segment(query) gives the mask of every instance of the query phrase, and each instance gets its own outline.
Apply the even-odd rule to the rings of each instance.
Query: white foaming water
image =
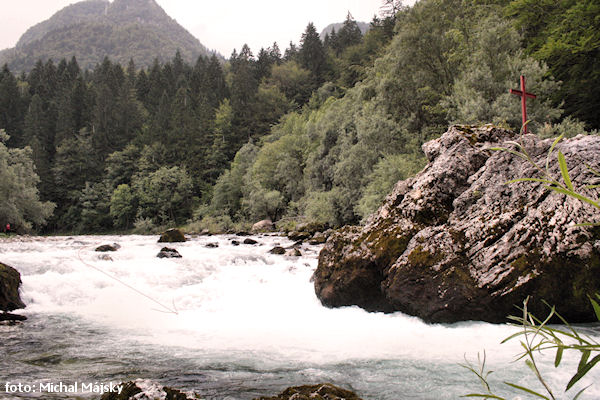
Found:
[[[0,260],[22,272],[22,298],[29,305],[23,314],[48,316],[66,315],[108,330],[112,340],[128,339],[121,347],[160,348],[163,355],[183,354],[216,362],[235,364],[247,358],[266,369],[288,368],[314,379],[320,376],[352,385],[373,395],[372,399],[429,398],[454,398],[480,389],[475,377],[459,366],[465,354],[474,361],[478,352],[486,351],[487,358],[499,380],[509,380],[535,387],[533,376],[524,377],[522,363],[510,363],[520,351],[518,340],[499,345],[503,339],[515,332],[514,327],[475,322],[446,325],[429,325],[416,318],[399,313],[392,314],[368,313],[356,307],[329,309],[322,307],[315,295],[310,279],[317,264],[318,247],[310,246],[302,249],[303,257],[290,257],[268,254],[269,249],[278,244],[287,246],[291,244],[286,238],[258,236],[259,245],[231,245],[232,236],[202,237],[183,243],[167,245],[177,248],[183,259],[159,259],[155,256],[163,245],[146,236],[82,237],[34,238],[28,241],[0,243]],[[544,371],[557,387],[564,387],[575,367],[575,360],[568,360],[569,370],[553,370],[551,355],[544,357]],[[403,379],[412,378],[415,382],[404,382],[395,394],[393,381],[381,391],[369,386],[369,381],[377,381],[372,374],[394,378],[397,368],[410,368],[402,372]],[[94,247],[114,241],[122,246],[117,252],[107,253],[113,260],[101,260]],[[425,395],[418,389],[429,378],[442,381],[437,395],[434,388]],[[600,398],[600,388],[595,385],[586,392],[593,398]],[[422,395],[407,396],[405,391],[410,389]],[[219,244],[218,248],[204,247],[210,242]],[[589,376],[588,383],[599,378],[597,374]],[[361,365],[354,371],[347,363]],[[359,374],[366,382],[355,382]],[[337,363],[345,367],[326,367]],[[168,313],[169,309],[177,310],[178,314]],[[372,370],[366,378],[364,370]]]

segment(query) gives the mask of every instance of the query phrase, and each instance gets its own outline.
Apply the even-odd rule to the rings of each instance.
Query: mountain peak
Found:
[[[56,61],[60,59],[76,56],[82,67],[92,68],[106,57],[125,65],[132,57],[138,66],[149,66],[157,58],[162,61],[171,59],[178,49],[186,60],[193,61],[200,55],[209,55],[209,51],[199,41],[167,14],[155,0],[85,0],[66,7],[54,14],[51,18],[32,27],[21,37],[15,49],[11,49],[0,52],[0,65],[7,63],[12,70],[19,71],[30,70],[38,59],[46,60],[51,58]]]

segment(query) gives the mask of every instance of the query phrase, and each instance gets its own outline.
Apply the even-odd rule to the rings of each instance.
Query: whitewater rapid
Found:
[[[430,325],[404,314],[368,313],[356,307],[325,309],[315,296],[311,277],[317,265],[319,246],[303,246],[301,258],[269,254],[275,245],[291,246],[289,239],[273,236],[254,237],[259,244],[233,246],[232,240],[243,241],[234,236],[197,237],[185,243],[171,244],[182,255],[181,259],[156,259],[161,246],[155,236],[66,236],[0,241],[0,261],[18,269],[23,277],[22,297],[27,307],[23,312],[30,320],[19,326],[1,326],[0,390],[3,382],[63,381],[89,379],[103,382],[142,378],[154,379],[171,386],[192,389],[210,399],[249,399],[262,395],[274,395],[291,385],[328,381],[357,391],[365,400],[428,399],[455,399],[465,394],[482,391],[476,377],[459,365],[485,351],[492,383],[501,388],[504,380],[540,389],[521,361],[513,362],[520,349],[518,341],[500,344],[503,339],[515,332],[516,327],[475,322]],[[567,360],[567,369],[554,370],[552,353],[542,357],[544,372],[554,386],[563,388],[576,367],[576,360]],[[114,243],[121,245],[117,252],[95,253],[95,246]],[[600,384],[594,384],[581,399],[600,399]],[[594,373],[581,386],[600,380],[600,374]],[[11,394],[16,398],[37,397],[33,394]],[[599,332],[590,327],[589,332],[598,340]],[[219,248],[206,248],[207,243],[218,243]],[[110,256],[111,260],[101,260],[102,253]],[[509,391],[498,390],[515,399]]]

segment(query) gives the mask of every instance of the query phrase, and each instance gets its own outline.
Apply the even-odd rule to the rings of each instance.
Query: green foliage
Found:
[[[128,184],[121,184],[114,190],[110,199],[110,215],[113,219],[115,227],[129,229],[134,221],[137,211],[137,198]]]
[[[279,65],[273,65],[270,77],[266,80],[266,84],[276,86],[285,96],[288,100],[293,102],[298,106],[304,105],[310,97],[312,91],[313,83],[310,71],[301,67],[298,63],[292,60]]]
[[[162,231],[161,227],[156,226],[151,218],[137,218],[134,223],[134,228],[133,232],[137,234],[145,234],[145,235],[158,233]]]
[[[112,227],[112,220],[109,212],[110,208],[110,187],[104,182],[100,182],[93,184],[86,182],[85,187],[82,189],[79,201],[81,212],[77,230],[81,232],[87,232],[95,230],[106,230]]]
[[[32,152],[30,148],[20,149],[10,149],[4,144],[10,139],[4,130],[0,129],[0,220],[3,224],[10,223],[13,229],[23,232],[27,232],[34,228],[41,228],[52,213],[55,207],[54,203],[40,201],[36,186],[39,181],[32,159]]]
[[[583,122],[575,119],[570,116],[568,116],[558,123],[551,124],[547,123],[540,127],[536,133],[543,138],[552,138],[560,136],[566,138],[574,137],[581,134],[584,135],[592,134],[596,135],[600,134],[597,130],[590,131],[586,129],[586,124]]]
[[[467,32],[454,31],[457,40],[464,41],[464,34],[469,36],[470,46],[466,49],[458,49],[456,57],[465,57],[465,67],[455,81],[452,92],[443,104],[448,110],[450,121],[464,123],[507,123],[514,128],[521,127],[520,110],[520,103],[515,96],[509,93],[509,89],[518,86],[518,76],[525,75],[527,79],[527,90],[537,95],[536,99],[528,104],[529,127],[534,132],[539,131],[542,125],[555,120],[562,115],[562,110],[553,106],[551,98],[561,85],[549,77],[547,66],[524,54],[520,47],[520,38],[509,22],[502,19],[500,15],[493,13]]]
[[[244,184],[244,178],[248,169],[255,160],[258,149],[253,143],[246,143],[236,155],[229,170],[219,177],[214,187],[213,195],[211,203],[211,207],[217,215],[222,214],[228,215],[231,217],[239,216],[242,212],[242,187]]]
[[[256,185],[256,186],[249,188],[249,192],[244,198],[242,204],[248,212],[249,217],[253,220],[259,220],[266,219],[277,220],[283,212],[284,206],[284,199],[282,194],[276,190],[265,190],[261,185]]]
[[[556,2],[549,0],[539,1],[535,0],[513,0],[506,6],[506,13],[513,18],[517,27],[524,32],[524,42],[529,53],[548,64],[554,77],[564,83],[554,96],[555,104],[564,104],[566,112],[576,118],[583,120],[593,129],[600,129],[600,117],[597,110],[600,106],[600,101],[596,94],[600,89],[600,66],[597,61],[600,51],[600,5],[597,1],[577,0]]]
[[[309,23],[301,38],[301,45],[298,54],[298,60],[301,66],[311,72],[313,78],[317,86],[324,82],[327,69],[326,57],[323,45],[313,23]]]
[[[374,167],[372,172],[367,179],[368,183],[357,206],[357,213],[364,219],[367,217],[381,206],[385,197],[399,180],[404,180],[420,171],[425,165],[425,159],[412,154],[398,154],[386,156],[381,159]]]
[[[343,220],[336,205],[339,199],[339,192],[335,190],[324,192],[311,192],[310,195],[303,199],[305,216],[310,220],[329,224],[331,226],[337,226],[342,225]]]
[[[185,169],[177,167],[162,167],[156,171],[147,175],[137,176],[133,184],[137,196],[139,200],[139,208],[136,216],[143,218],[150,218],[154,223],[164,225],[171,223],[178,224],[182,223],[191,216],[193,201],[192,191],[193,185],[192,180]]]

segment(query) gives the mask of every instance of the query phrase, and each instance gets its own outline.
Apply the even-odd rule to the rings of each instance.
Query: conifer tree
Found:
[[[22,145],[23,111],[23,101],[20,94],[17,80],[5,64],[0,73],[0,128],[10,133],[10,138],[8,144],[11,147],[18,147]]]
[[[300,48],[298,52],[298,59],[302,67],[307,69],[312,73],[317,85],[319,85],[325,81],[325,77],[327,66],[325,52],[321,41],[313,23],[312,22],[307,25],[306,31],[302,35]]]

